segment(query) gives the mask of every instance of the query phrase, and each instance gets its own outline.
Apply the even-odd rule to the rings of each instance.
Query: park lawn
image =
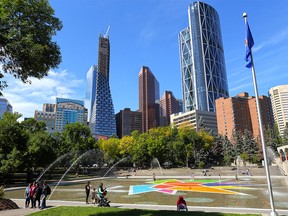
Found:
[[[175,211],[153,210],[128,209],[116,208],[107,208],[85,207],[72,207],[63,206],[49,209],[30,214],[32,216],[80,216],[78,215],[85,216],[164,216],[162,215],[169,216],[178,216],[179,212]],[[189,211],[191,212],[181,212],[181,215],[198,216],[261,216],[261,214],[233,214],[231,213],[205,212]]]

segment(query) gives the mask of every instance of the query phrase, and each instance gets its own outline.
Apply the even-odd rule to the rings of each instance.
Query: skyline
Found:
[[[115,114],[125,108],[138,109],[138,75],[142,66],[148,66],[160,84],[160,98],[165,90],[172,91],[175,97],[182,99],[182,94],[178,34],[188,26],[188,6],[192,1],[184,0],[180,1],[176,0],[141,0],[137,1],[127,0],[101,0],[97,1],[87,0],[81,1],[81,6],[78,0],[61,0],[63,1],[50,0],[50,4],[54,8],[55,14],[63,23],[63,28],[55,38],[60,47],[62,55],[62,62],[57,69],[53,69],[49,72],[49,76],[39,80],[32,79],[32,85],[23,84],[18,80],[6,76],[9,87],[3,90],[3,94],[13,106],[13,111],[23,113],[23,117],[34,117],[34,110],[42,110],[43,103],[55,103],[56,96],[67,98],[84,100],[86,89],[86,74],[92,65],[97,64],[98,40],[99,34],[105,34],[110,25],[110,29],[108,33],[111,45],[110,68],[110,85]],[[284,63],[288,58],[285,52],[288,48],[288,18],[285,19],[288,9],[288,3],[283,0],[278,0],[273,4],[269,1],[253,1],[248,4],[240,0],[231,2],[222,0],[217,1],[208,0],[204,2],[215,8],[219,15],[221,27],[230,98],[244,91],[254,96],[251,70],[245,67],[245,24],[242,16],[243,12],[247,12],[249,25],[254,39],[253,55],[258,85],[259,95],[267,95],[270,88],[288,83],[288,75],[287,71],[288,65]]]

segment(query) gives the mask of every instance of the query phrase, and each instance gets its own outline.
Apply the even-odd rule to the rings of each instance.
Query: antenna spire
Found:
[[[106,32],[104,36],[105,38],[109,35],[108,34],[110,28],[110,25],[109,25]]]

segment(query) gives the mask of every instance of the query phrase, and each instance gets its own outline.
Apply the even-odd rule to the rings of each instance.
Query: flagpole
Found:
[[[259,121],[259,125],[261,140],[263,152],[264,161],[264,165],[266,174],[267,183],[269,195],[271,208],[270,216],[278,216],[278,214],[275,210],[274,203],[272,188],[270,175],[268,165],[267,159],[266,148],[263,130],[262,123],[262,119],[261,114],[259,101],[258,90],[256,79],[256,75],[254,65],[252,50],[251,51],[251,60],[252,68],[251,66],[252,71],[252,75],[254,87],[256,103],[258,117]],[[247,13],[243,12],[243,17],[246,25],[247,22]]]

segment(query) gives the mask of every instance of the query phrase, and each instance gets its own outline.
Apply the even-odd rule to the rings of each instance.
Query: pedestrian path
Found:
[[[233,213],[237,213],[241,214],[242,213],[261,214],[264,216],[269,216],[271,211],[270,209],[243,208],[218,207],[213,207],[193,206],[189,206],[189,211],[213,212]],[[157,205],[129,204],[115,203],[111,203],[111,207],[123,208],[136,209],[142,209],[165,210],[176,210],[176,206],[166,205]],[[29,209],[31,208],[25,209],[24,206],[24,199],[12,199],[20,208],[18,209],[1,211],[1,216],[21,216],[28,215],[34,212],[43,211],[39,209]],[[72,201],[52,200],[48,200],[47,203],[47,209],[54,207],[61,206],[83,206],[90,207],[94,205],[90,204],[86,204],[85,202]],[[288,210],[276,210],[279,216],[288,216]],[[94,207],[97,208],[97,206]]]

